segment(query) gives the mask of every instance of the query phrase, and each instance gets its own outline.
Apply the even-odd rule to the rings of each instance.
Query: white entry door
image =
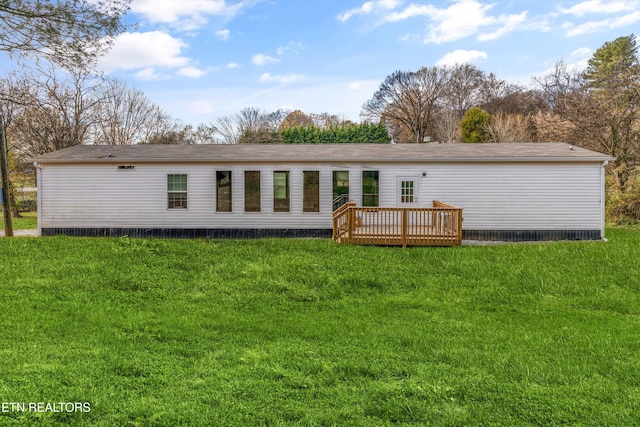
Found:
[[[409,207],[418,205],[419,187],[419,178],[415,177],[397,177],[397,205],[400,207]]]

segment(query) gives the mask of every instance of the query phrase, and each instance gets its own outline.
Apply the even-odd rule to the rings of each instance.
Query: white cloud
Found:
[[[298,54],[305,49],[305,47],[302,43],[298,42],[294,42],[292,41],[287,44],[288,45],[278,47],[276,51],[277,56],[278,55],[282,55],[287,52],[290,52],[294,54]]]
[[[279,62],[280,60],[276,58],[274,58],[268,55],[261,54],[257,54],[252,57],[252,61],[255,65],[262,66],[272,63]]]
[[[221,29],[223,30],[216,31],[215,35],[221,40],[226,41],[230,39],[230,30],[226,29]]]
[[[393,9],[397,7],[401,2],[400,0],[378,0],[378,4],[381,8],[388,9]]]
[[[473,63],[480,60],[485,60],[489,57],[486,52],[475,50],[462,50],[458,49],[448,53],[441,58],[436,62],[436,65],[441,66],[450,66],[458,64]]]
[[[634,24],[640,20],[640,10],[617,18],[606,19],[598,21],[590,21],[578,25],[568,24],[564,26],[567,30],[566,34],[570,37],[602,31],[605,31],[623,27]]]
[[[488,41],[497,39],[521,27],[527,16],[526,10],[518,15],[509,15],[504,18],[503,22],[503,26],[499,28],[495,31],[491,33],[481,34],[477,37],[479,41]]]
[[[290,83],[304,79],[305,76],[301,74],[274,75],[272,75],[269,73],[265,73],[261,75],[259,80],[262,82],[274,82],[282,84],[286,84]]]
[[[163,77],[156,72],[155,68],[151,67],[149,67],[141,70],[135,74],[135,77],[140,80],[159,80]]]
[[[180,1],[172,0],[134,0],[131,5],[131,12],[139,14],[152,23],[157,24],[168,24],[184,30],[191,30],[202,27],[208,22],[207,16],[213,16],[217,15],[226,16],[233,16],[239,12],[243,3],[239,3],[229,6],[225,0],[184,0]]]
[[[569,14],[577,16],[583,16],[590,13],[599,14],[611,14],[623,12],[631,12],[637,10],[640,6],[640,2],[636,1],[613,1],[609,0],[605,1],[599,0],[587,0],[579,3],[569,8],[558,6],[557,9],[561,14]]]
[[[593,53],[592,49],[587,47],[583,47],[577,49],[570,53],[566,60],[565,64],[567,68],[574,71],[578,71],[583,70],[588,66],[588,62],[591,57]]]
[[[345,22],[354,16],[359,15],[368,15],[378,10],[391,10],[395,8],[400,4],[400,0],[380,0],[376,1],[368,1],[362,4],[360,7],[351,9],[341,13],[336,18],[342,22]]]
[[[187,66],[190,61],[187,57],[182,56],[182,50],[188,46],[185,42],[170,35],[159,31],[141,33],[123,33],[116,38],[112,48],[99,62],[100,68],[107,73],[118,69],[129,70],[156,67],[174,68]]]
[[[401,11],[393,12],[386,17],[387,22],[396,22],[418,17],[427,17],[430,21],[424,41],[426,43],[434,43],[438,44],[457,40],[478,34],[485,27],[499,27],[492,32],[478,35],[480,41],[492,40],[501,37],[514,30],[526,20],[527,11],[516,15],[506,15],[492,16],[488,13],[496,4],[483,4],[476,0],[455,0],[448,8],[438,8],[432,5],[421,5],[411,4]]]
[[[224,67],[228,69],[233,69],[237,68],[241,66],[241,64],[236,62],[230,62]]]
[[[568,71],[575,72],[581,72],[588,66],[588,62],[593,53],[592,49],[587,47],[584,47],[573,50],[567,57],[559,58]],[[553,65],[542,71],[531,74],[529,80],[534,79],[541,79],[550,74],[554,73],[556,68],[556,64]]]
[[[358,8],[351,9],[339,14],[337,18],[339,20],[342,22],[345,22],[352,17],[356,15],[365,14],[370,14],[373,10],[373,2],[369,1],[364,3],[363,5]]]
[[[387,16],[386,20],[390,22],[395,22],[405,20],[410,18],[422,16],[433,17],[437,15],[439,9],[431,5],[421,5],[411,4],[401,12],[393,12]]]
[[[176,75],[189,78],[199,78],[207,74],[207,71],[196,68],[197,67],[187,66],[189,67],[184,67],[180,69],[176,72]]]
[[[583,47],[577,49],[572,52],[568,58],[568,60],[572,63],[588,60],[591,56],[593,54],[593,50],[591,48],[587,47]]]

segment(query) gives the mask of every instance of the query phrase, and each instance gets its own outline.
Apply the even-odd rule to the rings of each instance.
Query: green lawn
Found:
[[[22,212],[20,218],[12,217],[12,224],[14,230],[25,229],[37,229],[37,212]],[[4,221],[3,216],[0,212],[0,229],[4,232]]]
[[[333,426],[435,425],[440,426],[640,425],[640,229],[609,229],[609,242],[568,242],[449,248],[395,248],[338,246],[325,239],[231,241],[56,238],[0,238],[0,402],[89,402],[90,413],[0,411],[0,425],[211,426]]]

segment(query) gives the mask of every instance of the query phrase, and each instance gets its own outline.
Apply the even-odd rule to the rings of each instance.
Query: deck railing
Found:
[[[333,210],[335,211],[342,206],[350,201],[349,196],[348,194],[342,194],[344,195],[340,195],[333,199]]]
[[[435,200],[431,208],[394,208],[372,207],[358,207],[352,202],[343,205],[334,212],[333,219],[333,239],[340,243],[355,244],[415,246],[447,246],[460,245],[462,241],[462,209],[454,207]]]

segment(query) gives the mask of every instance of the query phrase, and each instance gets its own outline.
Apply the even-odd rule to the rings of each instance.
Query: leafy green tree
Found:
[[[630,70],[634,74],[638,74],[638,48],[636,38],[633,34],[628,36],[620,37],[613,41],[604,43],[603,46],[596,50],[593,56],[588,62],[588,66],[585,72],[585,78],[591,88],[598,89],[604,89],[611,88],[620,84],[625,85]]]
[[[489,137],[487,130],[488,127],[491,122],[491,115],[479,107],[473,107],[473,108],[468,109],[460,123],[462,140],[467,143],[478,143],[487,142]]]
[[[252,130],[250,129],[243,132],[240,136],[237,143],[242,144],[265,144],[280,143],[281,139],[280,134],[276,131],[271,129],[263,128]]]
[[[375,124],[365,123],[331,127],[324,129],[314,126],[295,126],[284,128],[279,131],[282,143],[297,144],[321,144],[344,143],[388,143],[390,138],[386,129],[382,123]]]

